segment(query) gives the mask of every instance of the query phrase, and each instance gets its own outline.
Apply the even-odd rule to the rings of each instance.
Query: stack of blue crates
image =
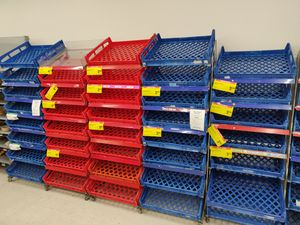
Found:
[[[299,86],[299,81],[298,79],[297,96],[297,100],[295,103],[294,119],[294,123],[293,130],[294,130],[291,144],[290,165],[288,188],[287,194],[288,198],[287,225],[300,225],[300,125],[299,127],[300,121],[299,113],[300,107],[300,100],[299,95],[300,91]]]
[[[251,51],[229,52],[222,48],[214,70],[214,79],[237,83],[234,94],[218,90],[212,90],[212,102],[234,107],[232,116],[229,117],[215,113],[210,114],[211,123],[217,127],[227,142],[221,148],[229,148],[232,152],[232,157],[223,158],[220,154],[210,158],[211,171],[207,199],[207,217],[222,219],[242,224],[277,224],[284,223],[286,218],[284,191],[284,182],[286,171],[286,163],[289,139],[290,118],[292,110],[292,101],[296,72],[296,68],[290,45],[288,43],[284,49],[267,51]],[[211,146],[215,145],[214,141],[210,141]]]
[[[45,139],[45,133],[43,127],[43,117],[41,111],[39,116],[32,113],[32,104],[34,100],[41,100],[40,93],[41,89],[38,77],[38,69],[41,64],[56,57],[62,53],[65,48],[64,43],[60,41],[53,45],[32,45],[27,41],[22,44],[0,56],[0,67],[6,69],[1,74],[1,78],[5,87],[3,92],[6,103],[5,108],[7,115],[7,124],[10,128],[11,132],[8,136],[9,143],[9,150],[6,155],[14,162],[6,169],[8,176],[10,182],[14,177],[36,182],[42,182],[42,178],[46,171],[44,167],[44,160],[46,151],[46,147],[44,143]],[[40,106],[38,103],[37,109],[38,111]]]
[[[140,200],[141,207],[160,212],[199,221],[202,216],[203,203],[206,180],[206,165],[207,141],[206,130],[208,122],[209,91],[212,60],[215,38],[214,30],[210,36],[186,38],[172,38],[162,39],[159,34],[153,38],[142,54],[142,61],[146,69],[142,77],[143,87],[153,87],[160,88],[160,96],[142,96],[143,111],[143,127],[156,127],[162,130],[161,137],[144,136],[143,141],[145,148],[143,158],[144,172],[141,179],[144,190]],[[190,122],[190,110],[200,110],[203,114],[203,129],[191,129]]]

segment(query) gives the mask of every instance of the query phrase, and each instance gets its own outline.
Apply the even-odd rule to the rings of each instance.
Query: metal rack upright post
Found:
[[[155,35],[142,54],[142,61],[146,69],[142,77],[143,87],[142,91],[143,115],[143,142],[145,149],[143,156],[143,164],[145,168],[141,181],[144,188],[140,203],[143,208],[194,220],[201,222],[204,202],[204,196],[206,180],[207,139],[206,132],[208,121],[208,109],[211,71],[215,41],[215,31],[209,36],[178,38],[161,38],[159,34]]]
[[[297,85],[296,90],[297,96],[295,96],[294,111],[294,118],[292,137],[290,148],[290,158],[289,173],[287,185],[287,212],[287,216],[286,225],[300,225],[300,104],[299,93],[300,91],[299,86],[300,82],[299,75],[300,57],[300,53],[298,53],[297,62],[297,67],[298,65],[297,72]]]
[[[211,170],[207,198],[207,217],[227,220],[243,224],[282,224],[286,218],[284,193],[285,193],[286,166],[290,141],[290,131],[296,69],[290,45],[288,43],[284,49],[267,51],[251,51],[229,52],[222,48],[214,70],[214,81],[212,93],[211,122],[220,132],[227,143],[219,147],[211,140],[210,153],[210,166]],[[232,87],[231,91],[224,91],[225,85]],[[220,108],[226,110],[221,112]],[[221,87],[216,86],[221,83]]]
[[[47,149],[47,156],[44,161],[47,172],[43,178],[46,190],[51,186],[65,189],[85,194],[85,199],[88,200],[88,196],[85,189],[87,184],[88,172],[88,166],[90,165],[89,152],[89,138],[87,132],[87,104],[85,90],[85,64],[83,56],[86,54],[87,50],[73,49],[68,49],[65,53],[53,63],[45,64],[40,68],[39,77],[41,84],[44,88],[41,93],[43,104],[43,110],[45,121],[44,127],[47,138],[45,142]]]
[[[6,169],[9,182],[15,177],[31,181],[42,182],[42,177],[45,173],[43,160],[45,156],[46,145],[44,144],[45,138],[43,127],[43,116],[40,110],[41,99],[40,94],[41,88],[37,77],[38,73],[38,67],[44,62],[48,60],[52,60],[60,55],[65,49],[64,43],[61,40],[53,45],[32,45],[27,41],[8,51],[0,57],[0,66],[7,69],[1,75],[5,88],[3,91],[6,103],[5,106],[7,121],[11,131],[8,136],[9,142],[9,150],[7,153],[8,157],[14,162]]]
[[[140,59],[140,55],[142,51],[148,43],[149,39],[145,40],[123,41],[113,41],[109,38],[107,38],[90,52],[86,55],[87,67],[87,90],[89,130],[88,131],[91,143],[89,150],[91,155],[92,162],[89,168],[89,181],[86,189],[91,196],[117,201],[138,207],[142,189],[140,183],[140,177],[143,170],[142,165],[142,159],[143,147],[141,141],[141,118],[142,114],[140,93],[142,68]]]

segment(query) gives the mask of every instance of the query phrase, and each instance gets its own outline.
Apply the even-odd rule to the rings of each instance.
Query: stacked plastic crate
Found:
[[[284,50],[228,52],[222,48],[215,68],[211,109],[211,122],[214,129],[213,137],[215,141],[211,141],[210,151],[211,155],[210,162],[211,170],[207,201],[207,211],[208,217],[218,218],[244,224],[279,224],[285,222],[286,215],[285,211],[284,182],[286,171],[286,163],[288,152],[290,120],[296,69],[289,43]]]
[[[140,60],[140,54],[150,40],[122,41],[113,42],[109,37],[94,49],[86,56],[87,66],[87,89],[89,130],[88,131],[91,143],[90,148],[91,159],[93,160],[89,168],[89,182],[87,186],[87,191],[91,196],[103,198],[125,203],[130,205],[137,206],[141,193],[140,178],[142,171],[141,157],[143,150],[141,139],[141,118],[142,114],[141,107],[140,81],[143,70]]]
[[[142,62],[147,68],[142,77],[143,84],[142,99],[144,112],[143,117],[143,142],[146,147],[143,157],[144,171],[141,181],[144,189],[140,202],[143,208],[190,219],[200,221],[202,215],[204,191],[205,187],[207,142],[206,130],[208,122],[209,89],[213,51],[215,39],[214,30],[210,36],[179,38],[161,38],[159,34],[155,35],[142,54]]]
[[[288,196],[287,201],[288,201],[287,222],[288,225],[300,225],[300,100],[299,95],[300,91],[299,86],[300,80],[298,75],[297,96],[295,103],[294,122],[292,140],[290,154],[290,168],[288,188],[287,195]],[[298,60],[299,62],[299,57]],[[298,70],[299,72],[299,67]]]
[[[40,111],[41,98],[40,95],[41,88],[38,78],[38,68],[40,64],[57,56],[63,52],[65,48],[62,40],[53,45],[32,45],[27,41],[22,44],[2,55],[0,59],[0,66],[7,69],[2,75],[3,85],[5,88],[3,91],[6,102],[5,107],[7,114],[7,122],[12,132],[8,135],[10,151],[6,154],[13,162],[7,169],[9,182],[14,177],[37,182],[42,182],[42,177],[45,173],[44,162],[45,152],[46,148],[44,143],[45,137],[43,127],[43,116]]]
[[[48,170],[43,179],[46,185],[46,190],[51,186],[62,188],[82,193],[86,193],[85,188],[88,177],[88,167],[90,163],[88,147],[89,147],[89,139],[87,131],[87,102],[85,96],[85,64],[83,61],[83,53],[79,50],[69,50],[55,62],[39,68],[39,78],[44,89],[41,93],[44,117],[46,121],[44,127],[47,138],[45,142],[47,149],[47,156],[45,160],[46,169]]]

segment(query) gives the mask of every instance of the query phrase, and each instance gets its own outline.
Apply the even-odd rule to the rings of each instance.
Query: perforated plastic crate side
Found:
[[[299,162],[295,162],[291,161],[290,164],[291,162],[290,168],[291,166],[290,174],[291,178],[291,182],[297,183],[300,184],[300,164]]]
[[[6,155],[8,156],[10,160],[18,162],[20,162],[37,165],[40,166],[44,166],[44,162],[43,161],[45,158],[45,152],[28,149],[23,149],[19,151],[7,151]]]
[[[67,112],[58,110],[56,110],[57,108],[61,106],[64,107],[63,105],[58,105],[57,104],[56,109],[48,109],[43,108],[42,111],[44,115],[44,119],[47,120],[59,121],[70,122],[81,123],[85,123],[87,122],[87,118],[86,113],[88,108],[83,106],[67,106],[70,107],[83,107],[84,109],[78,114],[71,114]]]
[[[300,208],[299,204],[300,198],[300,184],[298,183],[290,183],[288,189],[288,208],[295,211],[300,212]]]
[[[46,138],[44,135],[40,135],[25,133],[21,133],[11,132],[7,137],[10,142],[14,143],[19,144],[21,148],[26,148],[40,150],[45,150],[46,148],[45,144],[44,146],[44,140],[45,142]],[[19,140],[17,137],[16,139],[16,135],[20,135],[29,136],[30,139],[33,139],[38,137],[40,138],[40,142],[38,144],[37,142],[35,143],[30,140]]]
[[[143,188],[136,189],[120,185],[105,182],[90,180],[90,178],[86,187],[86,191],[92,196],[96,196],[97,197],[115,201],[135,206],[139,206],[139,200],[142,193]]]
[[[65,174],[60,172],[54,171],[49,170],[43,177],[43,179],[44,183],[50,186],[77,192],[82,193],[86,193],[86,187],[88,182],[88,178],[85,178],[80,176],[69,174]],[[60,178],[62,179],[60,181],[59,178],[56,178],[54,182],[53,178],[54,180],[53,176],[55,176],[55,174],[61,174]],[[67,181],[62,178],[64,177],[68,177]],[[75,186],[73,182],[77,182]],[[78,179],[79,181],[80,182],[78,186]]]

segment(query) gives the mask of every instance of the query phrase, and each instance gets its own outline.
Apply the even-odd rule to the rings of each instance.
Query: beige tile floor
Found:
[[[10,183],[7,180],[7,176],[4,170],[0,167],[0,225],[194,225],[198,224],[195,222],[151,211],[145,210],[140,214],[133,208],[129,206],[106,200],[98,199],[94,202],[90,201],[85,201],[83,195],[76,193],[54,188],[47,192],[44,189],[42,185],[37,184],[21,180],[17,180]],[[232,223],[216,220],[210,220],[209,225],[229,225]]]

